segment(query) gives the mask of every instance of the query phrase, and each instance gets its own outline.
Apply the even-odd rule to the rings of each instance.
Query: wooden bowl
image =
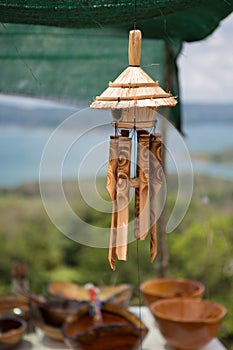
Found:
[[[24,297],[21,297],[13,295],[0,295],[0,317],[11,317],[22,318],[27,321],[28,321],[29,317],[29,304]]]
[[[134,350],[139,349],[141,343],[148,331],[145,325],[132,313],[116,304],[104,303],[102,306],[102,312],[103,320],[99,323],[95,323],[92,316],[90,316],[89,310],[89,306],[85,305],[79,309],[76,313],[68,317],[62,329],[65,342],[70,348],[78,350],[120,350]]]
[[[16,346],[22,339],[24,333],[25,333],[27,325],[25,321],[19,318],[7,317],[5,318],[1,318],[0,321],[0,348],[1,350],[5,350],[10,349]]]
[[[80,286],[74,283],[67,282],[63,281],[52,281],[47,285],[47,290],[49,295],[54,298],[62,298],[66,299],[84,301],[88,301],[89,299],[88,291],[86,290],[84,286]],[[116,303],[117,304],[124,307],[127,307],[130,299],[132,295],[133,289],[132,285],[128,284],[121,284],[116,286],[102,286],[97,288],[101,291],[98,296],[102,302]]]
[[[36,326],[42,330],[45,334],[51,338],[58,340],[63,340],[62,331],[61,333],[61,328],[67,316],[76,311],[80,306],[80,302],[73,300],[51,300],[53,301],[48,301],[40,304],[35,302],[31,302],[31,310],[32,318]]]
[[[184,279],[176,278],[161,278],[159,279],[155,279],[146,281],[140,285],[140,289],[145,303],[148,307],[157,300],[162,299],[173,298],[177,297],[200,298],[204,295],[205,287],[201,282],[193,280]]]
[[[74,312],[79,308],[80,304],[78,301],[72,300],[52,300],[38,306],[39,312],[40,310],[42,316],[46,323],[52,326],[57,327],[61,327],[67,316]]]
[[[54,327],[43,322],[35,320],[34,322],[35,326],[41,330],[46,336],[54,340],[59,341],[64,341],[64,338],[62,334],[61,328],[57,327]]]
[[[214,303],[208,300],[184,298],[175,298],[173,299],[169,299],[159,300],[151,304],[150,310],[157,322],[159,328],[162,334],[168,343],[169,344],[177,349],[190,350],[196,350],[208,344],[216,335],[226,314],[226,310],[222,305]]]

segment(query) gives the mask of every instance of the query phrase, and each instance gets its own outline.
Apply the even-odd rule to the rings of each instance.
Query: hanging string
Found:
[[[136,240],[137,252],[137,275],[138,279],[137,284],[138,284],[137,288],[138,292],[138,297],[139,301],[138,303],[139,311],[139,315],[138,315],[140,322],[140,328],[142,328],[142,314],[141,310],[142,304],[140,287],[141,283],[140,272],[140,266],[139,249],[139,245],[138,240]],[[134,176],[136,179],[137,173],[137,139],[136,120],[136,107],[134,107],[134,126],[133,130],[134,142]],[[136,30],[137,9],[137,0],[135,0],[134,3],[134,30]],[[140,350],[143,350],[142,345],[143,340],[142,333],[140,333]]]
[[[134,173],[133,175],[135,179],[137,175],[137,140],[136,123],[136,107],[134,107],[134,123],[133,132],[134,148]]]
[[[134,3],[134,30],[136,30],[136,25],[137,11],[137,0],[135,0]]]
[[[137,238],[136,243],[136,247],[137,267],[137,275],[138,279],[137,280],[138,300],[138,306],[139,312],[138,316],[140,321],[140,328],[142,328],[142,315],[141,308],[142,304],[140,288],[141,283],[140,272],[140,267],[139,248],[139,242]],[[133,175],[135,179],[137,176],[137,144],[138,146],[136,123],[136,107],[134,107],[134,125],[133,130],[134,150],[134,173]],[[140,333],[140,350],[143,350],[142,345],[143,340],[142,333]]]

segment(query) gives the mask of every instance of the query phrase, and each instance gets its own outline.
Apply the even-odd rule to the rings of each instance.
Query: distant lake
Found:
[[[21,183],[38,181],[39,177],[39,168],[43,150],[54,129],[55,128],[49,126],[23,127],[14,124],[0,123],[0,164],[1,168],[0,177],[0,186],[3,187],[17,185]],[[194,173],[202,173],[226,179],[233,179],[233,164],[222,163],[218,164],[206,162],[201,162],[192,156],[196,153],[208,153],[220,151],[227,149],[233,148],[233,120],[219,120],[215,121],[198,119],[194,121],[185,117],[184,130],[186,135],[185,142],[192,157],[193,161]],[[84,164],[81,172],[81,176],[86,177],[94,176],[98,171],[98,174],[105,174],[107,169],[108,151],[108,138],[115,132],[110,124],[102,129],[100,128],[84,135],[69,150],[63,165],[63,179],[77,178],[80,164]],[[75,130],[65,129],[58,136],[56,149],[54,151],[54,160],[64,148],[64,144],[68,144],[70,139],[81,136],[82,130]],[[104,145],[95,152],[89,162],[86,153],[93,152],[93,147],[100,144]],[[48,168],[47,178],[50,179],[57,175],[53,173],[53,163]],[[170,172],[174,171],[171,166]],[[101,165],[99,159],[101,155]]]

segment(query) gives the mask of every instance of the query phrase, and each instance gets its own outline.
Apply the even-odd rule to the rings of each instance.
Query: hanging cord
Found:
[[[136,107],[134,107],[134,125],[133,130],[134,146],[134,173],[133,175],[135,179],[137,175],[137,140],[136,123]]]
[[[134,0],[134,30],[136,30],[136,26],[137,12],[137,0]]]
[[[137,268],[137,280],[138,300],[138,304],[139,312],[138,316],[140,321],[140,328],[142,328],[142,314],[141,310],[142,304],[140,287],[141,283],[140,268],[139,246],[139,241],[137,238],[136,243],[136,248]],[[133,175],[135,179],[137,176],[137,148],[138,142],[137,138],[136,119],[136,107],[134,107],[134,126],[133,130],[134,146],[134,173]],[[142,345],[143,340],[142,333],[140,333],[140,350],[143,350]]]
[[[137,239],[136,245],[137,251],[136,249],[137,257],[137,273],[138,281],[137,279],[138,301],[139,315],[138,315],[140,322],[140,330],[142,327],[142,314],[141,310],[142,304],[140,287],[141,283],[140,272],[140,267],[139,248],[139,243]],[[134,107],[134,126],[133,130],[134,142],[134,176],[136,179],[137,173],[137,140],[136,121],[136,107]],[[134,30],[136,30],[137,9],[137,0],[134,0]],[[142,345],[143,340],[142,333],[140,333],[140,350],[143,350]]]

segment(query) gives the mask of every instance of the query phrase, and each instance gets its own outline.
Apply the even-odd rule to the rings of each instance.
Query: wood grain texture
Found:
[[[142,130],[138,135],[138,158],[137,169],[139,180],[139,187],[136,191],[135,196],[135,211],[138,215],[136,218],[136,222],[137,226],[135,232],[135,238],[140,240],[144,240],[146,238],[149,228],[148,218],[149,214],[149,151],[150,137],[147,131]]]
[[[127,260],[128,231],[129,209],[129,199],[130,183],[131,145],[132,141],[131,138],[120,136],[119,139],[118,153],[119,157],[118,159],[117,180],[117,205],[118,209],[117,226],[117,235],[116,250],[116,254],[119,260]]]
[[[112,201],[112,209],[111,228],[110,233],[109,252],[108,257],[111,268],[115,271],[116,265],[116,248],[117,226],[117,210],[116,191],[117,179],[118,157],[118,136],[110,136],[110,147],[108,167],[107,182],[106,187],[109,193],[110,197]]]
[[[140,30],[138,30],[134,29],[136,30],[131,30],[129,33],[128,55],[128,57],[130,66],[140,66],[141,50],[141,45],[142,35]]]
[[[134,233],[135,239],[139,239],[140,234],[139,231],[139,224],[140,204],[139,187],[140,181],[139,174],[140,170],[139,163],[139,139],[140,135],[144,134],[148,135],[148,131],[144,130],[137,130],[137,156],[136,165],[137,163],[136,170],[136,177],[134,181],[135,183],[135,197],[134,216]]]
[[[156,216],[156,196],[161,187],[162,183],[162,170],[161,159],[162,155],[161,152],[162,146],[161,135],[157,133],[150,135],[150,179],[149,184],[150,182],[150,258],[152,263],[157,254],[157,237]]]

